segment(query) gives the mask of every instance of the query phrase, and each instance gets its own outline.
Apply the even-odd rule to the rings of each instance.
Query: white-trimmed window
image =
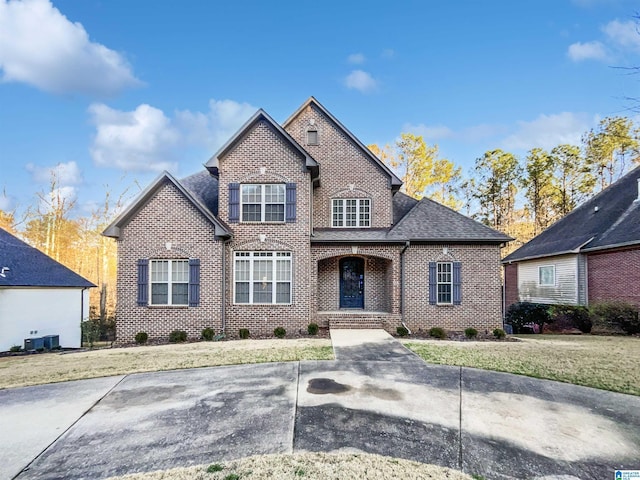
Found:
[[[241,184],[241,222],[285,222],[285,184]]]
[[[332,199],[332,223],[333,227],[345,227],[349,228],[358,227],[370,227],[371,221],[371,204],[370,199]]]
[[[238,304],[291,304],[292,269],[292,252],[234,252],[234,302]]]
[[[538,280],[539,286],[555,286],[555,265],[550,265],[546,266],[538,266]]]
[[[317,145],[319,144],[319,140],[318,131],[315,127],[309,127],[306,132],[306,144],[309,145]]]
[[[453,266],[452,262],[437,262],[437,304],[453,304],[453,274],[452,276]]]
[[[150,280],[149,284],[150,292],[150,305],[188,305],[189,281],[189,261],[181,259],[179,260],[150,260]]]

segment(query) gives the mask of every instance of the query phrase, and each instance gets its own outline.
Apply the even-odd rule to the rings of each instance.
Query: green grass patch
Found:
[[[532,377],[553,380],[629,394],[640,395],[640,338],[618,336],[614,337],[583,335],[574,336],[566,335],[523,335],[520,342],[477,342],[407,341],[405,345],[429,363],[470,367],[524,375]]]

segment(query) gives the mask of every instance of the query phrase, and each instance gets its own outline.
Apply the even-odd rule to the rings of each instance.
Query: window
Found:
[[[318,137],[318,133],[317,129],[313,128],[309,128],[307,131],[307,145],[317,145],[319,144]]]
[[[549,266],[541,266],[538,268],[539,278],[539,286],[555,286],[555,268],[554,264]]]
[[[333,227],[370,227],[371,210],[369,199],[334,199],[332,202],[332,223]]]
[[[437,304],[452,304],[452,299],[453,284],[452,277],[452,262],[437,262]]]
[[[150,260],[150,305],[188,305],[189,295],[189,260]]]
[[[241,187],[241,200],[242,204],[241,209],[243,222],[285,222],[285,184],[243,184]]]
[[[241,304],[291,304],[291,296],[292,261],[290,252],[235,252],[234,259],[234,302]]]

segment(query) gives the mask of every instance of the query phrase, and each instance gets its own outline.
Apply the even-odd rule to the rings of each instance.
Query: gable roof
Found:
[[[262,109],[259,109],[205,164],[205,167],[214,174],[217,175],[217,170],[219,166],[219,159],[234,147],[254,125],[261,121],[265,121],[268,125],[297,151],[304,157],[306,168],[310,170],[312,174],[312,179],[317,182],[319,175],[319,165],[304,148],[299,145],[289,134]]]
[[[640,208],[639,191],[640,167],[637,167],[626,175],[565,216],[504,259],[503,263],[556,255],[591,251],[640,244]]]
[[[311,95],[284,123],[282,127],[286,129],[294,119],[298,117],[309,105],[313,105],[317,108],[339,128],[359,149],[390,177],[390,183],[393,190],[398,190],[401,186],[403,182],[395,175],[389,167],[385,164],[372,152],[317,100]]]
[[[389,238],[402,238],[415,241],[462,242],[472,243],[476,242],[501,243],[514,240],[505,234],[489,227],[431,199],[425,197],[420,200],[392,229],[389,233]]]
[[[164,171],[146,189],[104,230],[103,235],[110,237],[117,238],[120,236],[120,229],[145,203],[151,199],[161,186],[168,182],[174,185],[214,226],[216,236],[225,237],[231,236],[230,230],[216,217],[216,213],[209,207],[217,206],[217,192],[214,199],[208,191],[195,193],[198,184],[204,185],[204,179],[200,177],[194,178],[197,174],[187,178],[187,184],[190,188],[186,187],[168,172]]]
[[[0,228],[0,272],[4,271],[0,278],[0,287],[12,286],[17,287],[67,287],[88,288],[97,286],[50,257],[36,249],[4,230]]]

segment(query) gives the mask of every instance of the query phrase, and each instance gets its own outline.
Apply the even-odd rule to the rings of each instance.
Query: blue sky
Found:
[[[107,187],[115,198],[127,187],[133,195],[165,168],[182,177],[195,172],[256,109],[261,107],[281,122],[312,94],[365,143],[392,144],[402,131],[417,132],[468,173],[475,160],[489,149],[502,148],[523,156],[534,146],[549,148],[561,143],[578,143],[581,135],[604,116],[629,115],[627,97],[640,97],[640,78],[613,67],[640,66],[640,35],[633,17],[640,12],[637,2],[624,0],[420,1],[261,1],[41,0],[0,0],[0,209],[21,211],[37,202],[36,192],[47,190],[51,169],[57,167],[61,194],[76,201],[76,213],[85,214],[102,202]]]

